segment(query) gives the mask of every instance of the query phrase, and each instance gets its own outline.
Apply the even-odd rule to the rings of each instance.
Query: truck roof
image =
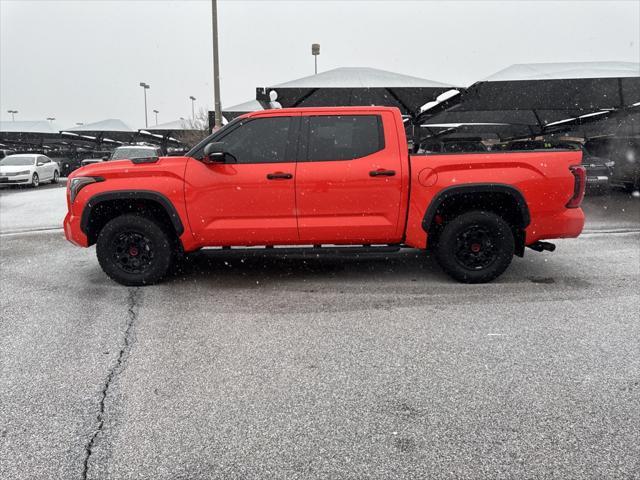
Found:
[[[341,106],[339,107],[309,107],[287,108],[263,110],[248,113],[241,116],[241,118],[286,115],[286,114],[309,113],[334,113],[339,114],[375,112],[390,111],[401,113],[397,107],[379,106]]]

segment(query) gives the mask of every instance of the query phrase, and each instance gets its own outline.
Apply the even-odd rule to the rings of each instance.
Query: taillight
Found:
[[[573,195],[565,207],[569,208],[578,208],[581,204],[583,200],[585,192],[586,182],[586,170],[584,166],[580,165],[572,166],[571,165],[570,170],[574,177],[574,191]]]

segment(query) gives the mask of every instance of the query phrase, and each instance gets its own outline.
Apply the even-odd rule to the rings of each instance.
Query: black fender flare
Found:
[[[448,199],[454,196],[463,195],[471,195],[479,193],[501,193],[509,195],[515,200],[517,207],[521,214],[523,221],[520,226],[523,230],[530,224],[530,215],[527,203],[521,191],[512,185],[491,183],[474,183],[447,187],[440,191],[432,200],[425,212],[422,223],[422,228],[427,233],[439,207]]]
[[[96,206],[105,201],[116,200],[150,200],[155,201],[161,205],[167,213],[176,231],[179,238],[184,232],[184,227],[180,217],[172,202],[165,196],[158,192],[147,190],[115,190],[113,191],[99,193],[91,197],[84,206],[81,218],[80,227],[83,233],[87,234],[92,211]]]

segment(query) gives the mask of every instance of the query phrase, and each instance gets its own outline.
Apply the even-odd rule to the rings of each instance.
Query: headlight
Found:
[[[100,177],[74,177],[69,184],[70,198],[71,203],[73,203],[77,195],[81,189],[90,184],[98,182],[104,181],[104,178]]]
[[[609,167],[610,168],[614,167],[615,165],[615,161],[607,161],[606,163],[605,161],[605,166]]]
[[[30,173],[30,170],[23,170],[25,171],[21,171],[15,172],[15,175],[25,175]]]

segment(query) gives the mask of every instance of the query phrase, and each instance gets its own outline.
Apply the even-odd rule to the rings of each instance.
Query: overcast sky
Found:
[[[255,87],[272,85],[314,73],[310,44],[320,42],[319,71],[345,66],[373,67],[457,85],[466,86],[514,63],[585,61],[640,61],[640,1],[445,1],[382,1],[360,0],[326,1],[218,0],[222,107],[254,99]],[[6,109],[19,109],[16,120],[39,120],[53,115],[61,127],[118,117],[136,129],[145,125],[141,80],[152,85],[148,92],[149,112],[158,109],[160,123],[191,116],[190,95],[197,97],[197,107],[213,107],[210,1],[106,1],[0,0],[0,103],[2,120],[10,119]]]

